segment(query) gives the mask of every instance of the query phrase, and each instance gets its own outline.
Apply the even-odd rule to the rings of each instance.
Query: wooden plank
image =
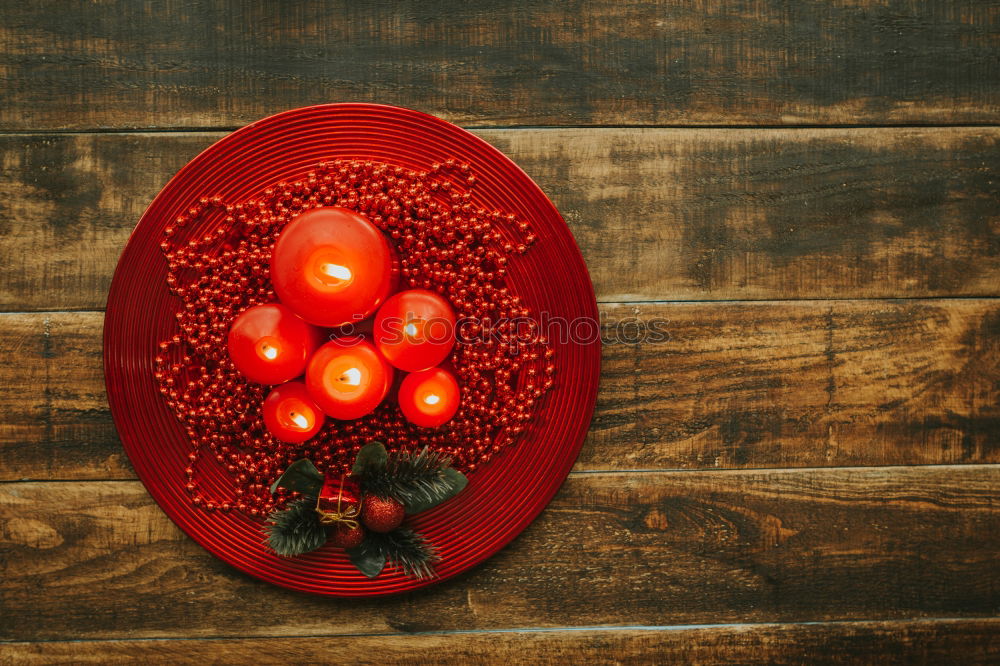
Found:
[[[552,198],[566,218],[584,254],[600,301],[985,296],[1000,295],[1000,129],[864,130],[570,130],[498,133],[484,136],[521,164]]]
[[[576,467],[581,470],[698,468],[742,468],[1000,462],[1000,300],[963,300],[925,301],[829,301],[602,305],[604,342],[601,385],[595,418]],[[114,430],[105,400],[101,362],[101,312],[0,315],[0,407],[7,416],[0,426],[0,479],[41,478],[134,478]],[[654,329],[666,338],[655,343]]]
[[[182,5],[108,0],[84,3],[5,1],[0,8],[0,99],[0,127],[18,129],[120,127],[232,127],[292,107],[336,101],[377,102],[414,107],[468,125],[661,124],[736,124],[996,122],[1000,114],[1000,81],[996,67],[998,16],[993,5],[976,0],[919,0],[785,3],[780,0],[709,0],[692,5],[684,0],[570,3],[541,0],[513,8],[486,0],[437,2],[300,2],[291,7],[276,4],[250,5],[230,0],[198,0]]]
[[[101,338],[103,315],[99,313],[66,313],[49,315],[0,315],[0,328],[3,338],[0,343],[0,408],[4,415],[0,428],[0,479],[19,478],[23,476],[42,478],[135,478],[111,420],[104,385]]]
[[[1000,306],[997,301],[955,300],[947,301],[857,301],[620,305],[603,307],[606,337],[635,340],[634,330],[666,330],[667,342],[605,345],[597,410],[579,467],[585,469],[832,466],[981,462],[1000,462]]]
[[[216,560],[189,539],[161,512],[138,482],[0,483],[0,640],[41,640],[241,636],[328,635],[609,625],[664,625],[993,616],[1000,601],[1000,570],[995,565],[1000,546],[1000,466],[933,466],[865,469],[573,474],[547,510],[510,546],[471,573],[412,595],[340,602],[298,594],[254,580]]]
[[[494,130],[477,132],[523,166],[560,207],[584,253],[600,301],[664,300],[996,296],[1000,285],[1000,129],[994,128],[873,130]],[[0,135],[0,310],[102,309],[115,263],[134,225],[155,194],[180,167],[221,134],[136,135]]]
[[[797,664],[840,664],[859,661],[883,664],[943,663],[992,664],[1000,653],[1000,619],[757,625],[739,625],[697,628],[602,629],[598,628],[545,631],[495,632],[362,636],[89,641],[79,642],[16,642],[0,646],[13,664],[48,664],[55,660],[99,664],[186,662],[240,664],[279,661],[283,663],[422,664],[557,663],[584,662],[588,664],[661,663],[731,664],[740,663]]]

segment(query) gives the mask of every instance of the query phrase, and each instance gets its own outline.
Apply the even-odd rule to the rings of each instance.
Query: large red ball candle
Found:
[[[382,233],[362,215],[342,207],[319,207],[300,214],[287,225],[276,242],[271,263],[271,276],[275,291],[281,301],[306,320],[319,326],[334,327],[355,322],[372,314],[392,291],[392,255],[389,243]]]
[[[416,289],[397,293],[388,299],[379,309],[374,322],[374,337],[378,349],[392,365],[404,371],[415,372],[436,366],[446,358],[454,345],[456,317],[448,301],[437,293],[428,290]]]
[[[357,419],[373,411],[384,399],[392,383],[393,369],[370,343],[358,337],[346,337],[332,340],[318,349],[309,361],[306,372],[306,386],[310,394],[322,410],[331,417],[343,420]]]
[[[268,431],[281,441],[291,443],[304,442],[317,434],[325,421],[325,416],[308,393],[304,383],[292,381],[273,388],[263,402],[263,419]]]
[[[307,323],[288,308],[278,303],[255,305],[242,313],[232,323],[228,336],[228,349],[230,357],[238,370],[252,382],[263,384],[279,384],[303,374],[308,358],[322,342],[322,333],[315,327]]]
[[[460,400],[460,391],[457,381],[451,373],[439,367],[433,368],[409,374],[401,382],[398,395],[399,406],[407,420],[416,425],[426,427],[437,427],[449,421],[456,413]]]

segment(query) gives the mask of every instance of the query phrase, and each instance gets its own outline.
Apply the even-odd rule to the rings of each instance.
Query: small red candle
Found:
[[[456,413],[460,400],[460,391],[457,381],[451,373],[439,367],[408,374],[400,384],[398,399],[400,408],[406,418],[415,425],[426,427],[437,427],[449,421]]]
[[[284,442],[293,443],[303,442],[317,434],[325,421],[325,417],[320,409],[309,395],[304,384],[297,381],[292,381],[273,388],[264,401],[263,406],[263,416],[266,427],[275,437]]]
[[[228,346],[229,354],[237,369],[252,382],[263,384],[279,384],[301,375],[305,369],[308,358],[322,341],[322,333],[315,327],[307,323],[286,307],[276,302],[251,307],[238,316],[231,326],[228,336]]]
[[[378,311],[374,324],[374,337],[379,350],[392,365],[404,371],[415,372],[436,366],[446,358],[454,345],[456,320],[454,312],[446,299],[432,291],[418,289],[400,292],[390,297]]]
[[[342,420],[357,419],[373,411],[385,397],[393,380],[393,369],[370,343],[358,337],[345,337],[328,342],[318,349],[309,361],[306,372],[306,386],[310,394],[322,410],[331,417]]]
[[[320,326],[335,327],[367,317],[387,298],[392,287],[392,255],[389,243],[380,231],[362,215],[341,207],[320,207],[300,214],[285,227],[275,245],[271,265],[272,282],[279,299],[307,321]]]

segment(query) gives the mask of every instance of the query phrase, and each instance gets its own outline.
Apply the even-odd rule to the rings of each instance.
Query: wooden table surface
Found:
[[[0,641],[0,662],[99,661],[465,662],[797,661],[986,662],[1000,660],[1000,12],[996,0],[704,0],[492,3],[484,0],[260,3],[218,0],[154,2],[0,0]],[[555,501],[517,540],[483,566],[428,590],[395,598],[355,601],[314,598],[263,584],[217,561],[174,527],[135,478],[108,414],[101,365],[102,310],[116,260],[141,212],[175,171],[223,134],[268,114],[305,104],[364,100],[414,107],[468,127],[521,164],[563,212],[588,261],[608,338],[620,327],[666,321],[667,342],[607,343],[597,411],[578,463]]]

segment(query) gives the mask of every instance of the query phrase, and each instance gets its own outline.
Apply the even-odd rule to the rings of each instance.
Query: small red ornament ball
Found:
[[[354,548],[360,545],[363,541],[365,537],[365,530],[363,526],[350,527],[345,524],[341,523],[335,525],[330,532],[329,541],[336,547],[347,549]]]
[[[364,500],[361,513],[362,521],[367,528],[375,532],[382,533],[390,532],[400,526],[404,518],[405,510],[403,504],[393,498],[383,498],[373,495],[367,495]]]

